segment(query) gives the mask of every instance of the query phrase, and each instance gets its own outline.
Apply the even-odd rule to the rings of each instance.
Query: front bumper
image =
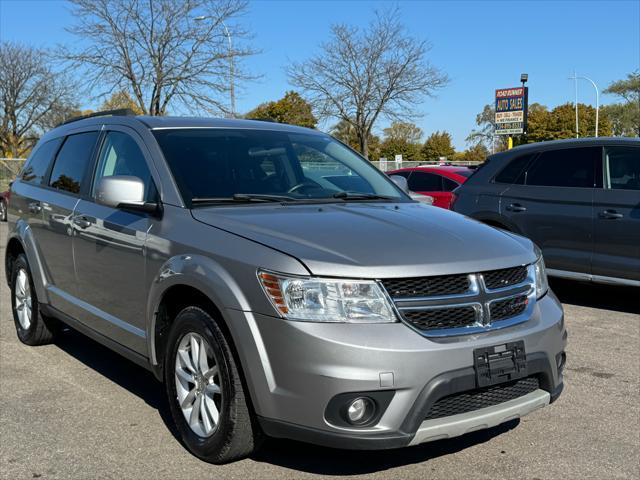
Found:
[[[562,376],[557,367],[556,357],[565,350],[566,340],[562,309],[554,295],[550,293],[537,302],[530,321],[509,328],[473,335],[432,339],[425,338],[401,323],[370,325],[292,322],[267,316],[235,312],[249,320],[255,353],[240,353],[255,409],[264,431],[270,436],[290,438],[328,446],[353,449],[378,449],[395,448],[458,435],[482,428],[487,428],[524,415],[555,400],[562,390]],[[511,342],[523,339],[527,356],[528,375],[538,376],[540,388],[520,398],[471,412],[425,421],[425,415],[433,403],[444,396],[477,388],[473,359],[473,349]],[[357,428],[327,419],[327,407],[333,397],[348,392],[368,392],[373,391],[393,391],[393,396],[376,424]]]

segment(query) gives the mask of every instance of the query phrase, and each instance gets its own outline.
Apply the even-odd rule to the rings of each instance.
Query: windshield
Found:
[[[405,194],[372,165],[338,142],[325,135],[262,130],[228,129],[165,129],[153,131],[183,197],[188,204],[233,200],[240,201],[247,200],[308,201],[317,200],[341,202],[356,199],[360,201],[412,201]]]

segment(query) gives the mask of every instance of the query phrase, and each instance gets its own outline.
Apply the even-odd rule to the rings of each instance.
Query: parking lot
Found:
[[[568,363],[565,375],[565,391],[556,403],[523,419],[490,430],[402,450],[379,452],[354,452],[334,450],[293,442],[271,440],[252,458],[224,466],[208,465],[189,454],[180,444],[170,426],[169,413],[160,387],[151,374],[77,333],[68,331],[54,345],[32,348],[18,343],[11,318],[9,292],[1,272],[0,296],[0,477],[8,479],[57,478],[308,478],[316,476],[357,476],[371,478],[518,478],[529,479],[576,478],[640,478],[640,291],[630,288],[597,287],[568,282],[551,283],[564,305],[569,332]],[[0,225],[0,256],[3,260],[7,226]]]

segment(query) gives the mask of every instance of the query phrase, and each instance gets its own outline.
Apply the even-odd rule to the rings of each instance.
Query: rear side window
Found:
[[[636,147],[630,147],[615,146],[611,147],[606,147],[605,163],[608,182],[608,188],[624,190],[640,190],[640,148]]]
[[[413,171],[408,180],[408,186],[411,191],[442,191],[442,181],[440,175],[417,171]]]
[[[88,132],[68,136],[61,148],[56,158],[52,171],[49,185],[54,188],[76,194],[80,193],[81,185],[87,171],[93,150],[99,133],[97,132]]]
[[[523,173],[530,160],[536,155],[524,155],[512,159],[497,175],[494,180],[496,183],[513,184],[522,184],[524,177]]]
[[[39,185],[42,184],[48,170],[55,154],[61,142],[60,138],[51,140],[43,144],[36,150],[27,163],[21,174],[21,178],[23,181]]]
[[[445,177],[442,177],[443,187],[443,191],[449,192],[452,191],[459,186],[459,184],[452,180]]]
[[[585,148],[573,148],[543,152],[526,171],[526,185],[584,188],[594,188],[596,164],[601,161],[601,147],[587,147]]]

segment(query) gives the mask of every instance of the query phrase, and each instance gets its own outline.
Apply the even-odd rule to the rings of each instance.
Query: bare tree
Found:
[[[55,72],[49,60],[51,56],[45,51],[16,43],[2,42],[0,46],[0,110],[2,114],[0,121],[0,155],[5,156],[21,157],[31,148],[39,136],[41,128],[46,128],[47,120],[53,111],[59,110],[61,106],[71,104],[72,85],[62,72]]]
[[[71,0],[76,24],[68,30],[78,37],[82,46],[80,50],[67,50],[63,55],[75,65],[87,67],[87,77],[93,80],[89,87],[94,91],[102,87],[97,96],[104,96],[120,91],[129,92],[144,114],[165,115],[170,104],[180,106],[190,111],[229,111],[219,96],[230,89],[229,60],[244,57],[255,52],[239,44],[248,34],[232,21],[246,11],[246,0]],[[235,67],[233,75],[240,80],[249,77],[240,70]],[[234,45],[232,49],[226,35],[233,36]]]
[[[398,9],[376,14],[375,18],[365,30],[341,24],[332,26],[332,38],[321,46],[320,53],[301,63],[294,62],[287,68],[290,82],[304,91],[321,116],[335,117],[353,125],[359,141],[359,151],[368,157],[368,138],[376,121],[382,116],[397,122],[417,117],[416,106],[448,82],[447,76],[429,63],[426,57],[430,47],[429,43],[409,36],[400,21]]]

